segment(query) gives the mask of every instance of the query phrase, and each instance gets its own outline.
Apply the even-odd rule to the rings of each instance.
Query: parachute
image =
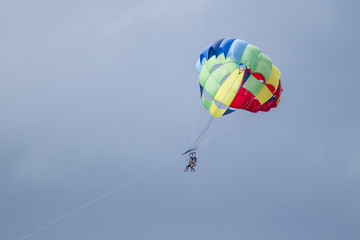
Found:
[[[242,40],[233,38],[225,38],[212,43],[206,48],[202,52],[199,59],[196,64],[196,69],[198,73],[200,88],[201,100],[205,108],[210,112],[213,117],[220,117],[233,112],[238,109],[241,109],[255,113],[259,111],[268,111],[278,105],[280,100],[282,89],[280,79],[281,72],[272,64],[272,60],[261,52],[259,48]]]
[[[189,148],[184,154],[196,151],[214,119],[222,117],[240,109],[256,113],[260,111],[266,112],[278,106],[281,96],[282,88],[280,78],[281,74],[277,67],[272,64],[272,60],[267,56],[263,54],[259,48],[243,40],[232,38],[225,38],[213,42],[204,49],[195,65],[198,75],[200,90],[201,101],[207,112],[210,112],[210,118],[195,136],[195,141],[192,141]]]

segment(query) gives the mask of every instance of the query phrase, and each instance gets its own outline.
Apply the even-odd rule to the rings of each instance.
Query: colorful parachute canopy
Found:
[[[214,42],[205,48],[196,64],[196,69],[199,76],[201,99],[204,106],[215,117],[220,117],[230,113],[238,109],[242,109],[253,112],[264,111],[268,111],[272,108],[275,108],[279,103],[282,90],[280,79],[281,72],[272,64],[272,60],[261,52],[259,48],[242,40],[233,38],[226,38]]]

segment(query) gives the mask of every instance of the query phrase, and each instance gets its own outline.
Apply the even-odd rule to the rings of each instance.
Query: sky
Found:
[[[8,240],[25,238],[30,240],[99,239],[115,240],[162,239],[188,239],[317,240],[360,239],[360,161],[359,134],[360,110],[357,104],[359,84],[356,73],[360,55],[358,30],[360,4],[356,1],[217,1],[208,0],[160,1],[68,1],[2,1],[0,7],[0,238]],[[198,79],[194,66],[203,48],[213,41],[225,37],[240,38],[260,48],[280,70],[283,90],[281,101],[277,108],[265,113],[236,112],[217,120],[198,152],[198,164],[195,173],[184,173],[185,156],[169,161],[189,148],[193,127],[199,101]],[[128,185],[81,210],[33,234],[29,234],[124,184]]]

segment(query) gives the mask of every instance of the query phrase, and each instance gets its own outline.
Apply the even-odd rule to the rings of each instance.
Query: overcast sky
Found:
[[[184,173],[186,158],[180,158],[132,183],[109,196],[27,238],[37,240],[101,239],[112,240],[172,239],[317,240],[360,240],[360,158],[359,135],[360,109],[358,104],[360,84],[358,79],[360,4],[356,1],[196,1],[125,1],[12,1],[0,0],[0,240],[19,239],[90,201],[124,184],[187,150],[193,124],[194,108],[199,100],[198,78],[194,66],[202,50],[212,41],[225,37],[241,38],[260,48],[282,72],[283,94],[279,106],[266,113],[235,112],[217,121],[205,144],[198,151],[197,173]]]

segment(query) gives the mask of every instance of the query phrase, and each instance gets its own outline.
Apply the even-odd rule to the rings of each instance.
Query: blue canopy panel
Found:
[[[221,43],[219,47],[219,49],[217,53],[217,56],[221,55],[223,53],[225,57],[226,58],[228,54],[228,52],[232,44],[236,39],[234,38],[225,38]]]
[[[201,85],[202,84],[198,84],[200,85],[200,98],[201,97],[203,93],[203,89],[204,89]]]
[[[243,86],[250,76],[251,75],[247,67],[246,66],[245,71],[242,83],[241,82],[241,86]]]
[[[247,42],[239,39],[231,38],[225,38],[216,41],[208,45],[203,51],[200,55],[200,57],[197,62],[195,67],[199,75],[203,62],[209,60],[214,54],[217,58],[220,54],[224,54],[225,58],[229,57],[233,58],[236,63],[239,63],[241,57],[245,49],[248,44]]]
[[[217,56],[217,54],[219,47],[221,43],[224,39],[221,39],[214,42],[204,49],[200,56],[200,62],[202,63],[203,58],[207,59],[206,60],[210,59],[213,55]]]
[[[231,113],[237,110],[233,110],[229,108],[228,108],[223,115],[226,115]]]
[[[233,41],[228,51],[228,53],[227,57],[229,57],[233,58],[236,63],[240,63],[239,62],[244,51],[248,44],[247,42],[239,39],[235,39],[237,40]]]
[[[195,68],[199,76],[201,70],[202,64],[200,61],[200,59],[198,59],[198,61],[196,63]]]
[[[267,103],[276,99],[277,98],[273,96],[266,102],[264,103]]]

